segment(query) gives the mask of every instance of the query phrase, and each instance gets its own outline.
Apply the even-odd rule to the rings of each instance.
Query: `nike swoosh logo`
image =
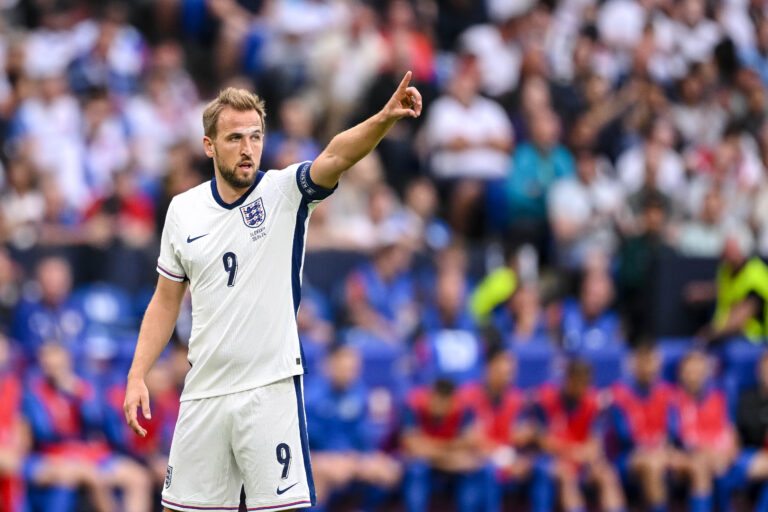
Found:
[[[187,242],[188,243],[190,243],[201,238],[205,236],[207,236],[207,234],[203,234],[205,235],[202,235],[192,238],[189,236],[188,235]]]
[[[293,487],[299,483],[297,482],[286,488],[281,490],[279,487],[279,485],[276,491],[278,495],[281,495],[286,492]]]

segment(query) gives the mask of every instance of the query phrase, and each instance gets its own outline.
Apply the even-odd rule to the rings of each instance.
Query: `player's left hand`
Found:
[[[395,92],[383,109],[383,113],[387,119],[391,119],[398,120],[404,117],[411,117],[415,118],[420,116],[422,109],[422,96],[416,87],[408,86],[412,76],[412,72],[408,70]]]

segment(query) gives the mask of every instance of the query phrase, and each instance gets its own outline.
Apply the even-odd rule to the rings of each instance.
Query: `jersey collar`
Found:
[[[252,186],[236,200],[232,203],[228,203],[221,198],[216,185],[216,177],[214,176],[210,182],[212,195],[215,201],[222,207],[230,210],[241,205],[256,187],[262,178],[265,172],[259,170]]]

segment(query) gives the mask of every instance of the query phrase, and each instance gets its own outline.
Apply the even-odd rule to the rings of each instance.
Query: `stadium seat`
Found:
[[[597,387],[601,388],[606,387],[620,380],[625,373],[623,366],[626,360],[627,351],[624,346],[617,345],[605,347],[598,349],[583,349],[573,354],[577,357],[587,362],[591,365],[593,373],[593,384]]]
[[[735,339],[727,342],[721,349],[722,371],[722,383],[729,400],[729,405],[732,415],[734,415],[738,404],[738,399],[740,392],[757,384],[756,369],[757,362],[765,349],[764,345],[758,345],[743,339]]]
[[[515,345],[511,348],[517,359],[517,386],[523,389],[527,389],[539,386],[553,379],[554,375],[553,371],[554,365],[558,358],[558,354],[553,344],[549,338],[543,337],[521,344]]]
[[[692,339],[683,337],[677,338],[659,338],[657,346],[659,350],[662,361],[662,377],[669,382],[676,382],[677,378],[677,367],[680,360],[690,349],[693,343]]]
[[[105,283],[94,283],[77,289],[73,294],[73,298],[83,312],[89,326],[98,326],[114,328],[133,328],[136,323],[131,295],[120,287]]]

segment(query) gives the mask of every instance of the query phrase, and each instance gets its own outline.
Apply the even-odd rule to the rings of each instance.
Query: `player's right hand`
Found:
[[[150,419],[151,415],[149,401],[149,395],[147,387],[143,379],[129,378],[127,383],[124,403],[123,408],[127,423],[136,434],[145,437],[147,433],[145,429],[141,427],[138,421],[138,415],[137,410],[140,405],[145,419]]]

